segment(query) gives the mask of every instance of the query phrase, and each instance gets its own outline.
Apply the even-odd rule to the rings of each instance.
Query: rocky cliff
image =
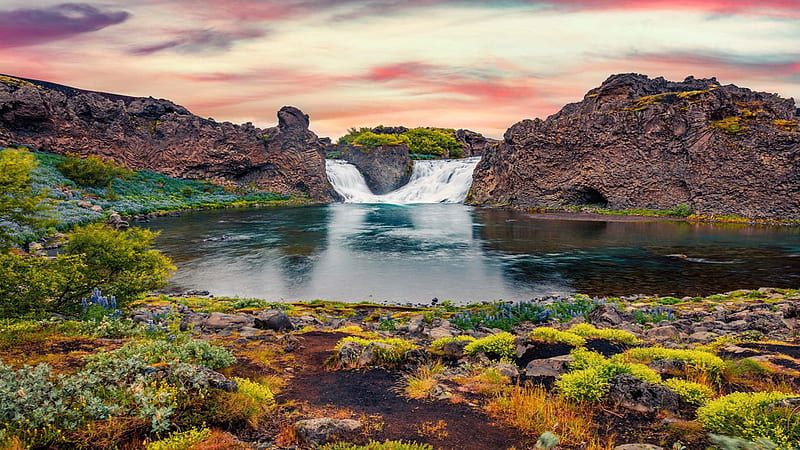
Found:
[[[795,101],[775,95],[718,83],[716,79],[687,79],[679,83],[636,74],[623,74],[610,77],[599,87],[589,91],[581,102],[566,105],[561,111],[545,120],[523,120],[508,129],[500,146],[487,151],[475,171],[470,201],[479,204],[504,204],[520,207],[551,207],[597,203],[613,208],[648,208],[665,209],[683,203],[700,213],[800,219],[800,137]]]
[[[375,148],[367,148],[350,145],[338,145],[337,147],[341,153],[341,158],[356,166],[363,176],[367,185],[374,194],[382,195],[400,188],[408,182],[412,173],[413,165],[408,148],[405,144],[392,146],[379,146]]]
[[[95,154],[112,158],[132,169],[148,169],[176,177],[199,179],[223,179],[256,185],[262,189],[285,194],[306,195],[315,200],[328,201],[332,199],[332,190],[325,174],[324,148],[326,143],[309,130],[309,118],[295,107],[283,107],[278,113],[279,126],[262,130],[249,123],[240,125],[197,117],[183,107],[166,100],[132,97],[87,91],[45,82],[0,76],[0,145],[27,145],[36,149],[60,154],[75,152],[84,155]]]

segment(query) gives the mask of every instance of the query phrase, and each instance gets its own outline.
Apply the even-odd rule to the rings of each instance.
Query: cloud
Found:
[[[202,29],[198,30],[184,30],[170,33],[175,36],[165,41],[159,43],[137,47],[131,50],[131,53],[135,55],[147,55],[160,52],[166,50],[170,50],[181,53],[194,53],[217,52],[230,49],[236,41],[252,39],[265,36],[267,33],[261,30],[239,30],[230,32],[207,29]]]
[[[81,3],[65,3],[48,8],[38,8],[20,9],[0,11],[0,48],[7,48],[27,46],[69,38],[74,36],[99,30],[109,26],[121,23],[130,18],[130,13],[123,11],[105,11],[89,4]]]
[[[369,73],[360,77],[362,81],[385,83],[393,87],[409,90],[417,94],[456,94],[494,103],[506,101],[517,101],[534,95],[534,91],[531,85],[531,77],[527,76],[496,74],[475,69],[468,70],[415,62],[407,62],[373,67]]]

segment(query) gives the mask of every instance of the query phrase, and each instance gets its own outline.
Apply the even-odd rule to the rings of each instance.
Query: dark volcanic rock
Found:
[[[663,386],[640,380],[628,374],[620,374],[613,378],[610,384],[608,400],[630,410],[649,414],[667,411],[674,413],[679,411],[681,404],[681,400],[678,394]]]
[[[667,209],[682,203],[703,214],[736,214],[748,217],[800,218],[800,137],[794,100],[730,85],[722,86],[714,79],[693,79],[677,82],[634,74],[613,75],[599,87],[589,91],[581,102],[567,105],[558,113],[543,120],[524,120],[512,126],[505,134],[503,143],[485,153],[475,171],[470,202],[485,204],[506,204],[519,207],[551,207],[597,203],[613,208],[646,208]]]
[[[413,166],[407,146],[403,144],[394,146],[381,146],[371,149],[355,146],[338,146],[342,151],[341,158],[356,166],[363,176],[370,190],[375,194],[384,194],[400,188],[407,183],[411,175]]]
[[[491,149],[494,150],[501,141],[485,137],[479,133],[470,130],[460,129],[456,130],[455,137],[462,145],[463,149],[463,156],[466,157],[480,156]]]
[[[131,97],[86,91],[50,83],[0,76],[0,145],[24,144],[40,150],[61,154],[75,152],[85,156],[91,154],[109,157],[132,169],[148,169],[176,177],[198,179],[223,179],[246,183],[254,183],[262,189],[283,194],[307,195],[314,199],[327,201],[332,199],[332,190],[325,174],[324,142],[308,129],[309,117],[296,108],[284,107],[278,113],[279,126],[261,130],[250,124],[238,125],[201,118],[192,114],[186,109],[167,100]]]

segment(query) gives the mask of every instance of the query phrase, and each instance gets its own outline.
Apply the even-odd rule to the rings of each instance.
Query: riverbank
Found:
[[[782,449],[800,445],[800,427],[788,428],[784,434],[775,434],[775,421],[794,423],[791,399],[784,407],[779,398],[799,392],[800,342],[796,339],[800,290],[762,289],[694,298],[594,298],[575,296],[519,304],[489,303],[458,307],[446,302],[423,308],[322,301],[275,303],[254,299],[161,296],[148,298],[120,318],[110,317],[0,323],[0,382],[26,394],[7,403],[31,424],[23,430],[4,417],[4,444],[42,444],[52,448],[111,447],[124,444],[127,448],[205,448],[213,444],[228,448],[427,449],[532,448],[537,440],[557,438],[564,449],[624,449],[623,444],[647,445],[651,448],[705,448],[715,441],[710,432],[752,441],[757,436],[773,439]],[[69,396],[67,383],[84,376],[108,377],[113,368],[116,378],[105,378],[104,390],[85,388],[83,398],[110,406],[128,397],[132,406],[99,416]],[[24,365],[46,364],[52,371],[67,376],[49,386],[48,396],[62,400],[65,408],[48,414],[52,429],[29,407],[39,403],[38,381],[47,379],[46,372],[25,372]],[[371,441],[405,441],[366,447],[356,446]],[[741,425],[743,420],[761,424],[757,431]]]

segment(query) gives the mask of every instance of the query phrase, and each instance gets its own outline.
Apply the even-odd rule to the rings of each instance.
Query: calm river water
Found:
[[[207,290],[216,295],[265,298],[272,301],[324,299],[328,300],[427,303],[433,298],[458,302],[529,299],[552,294],[624,295],[637,293],[683,296],[705,295],[743,288],[800,286],[800,228],[698,224],[668,221],[630,222],[543,219],[521,213],[469,207],[461,204],[382,205],[372,204],[334,204],[320,207],[245,209],[191,212],[154,220],[148,227],[162,232],[156,245],[172,257],[179,269],[170,282],[175,288]],[[673,254],[685,254],[687,258],[669,257]]]

